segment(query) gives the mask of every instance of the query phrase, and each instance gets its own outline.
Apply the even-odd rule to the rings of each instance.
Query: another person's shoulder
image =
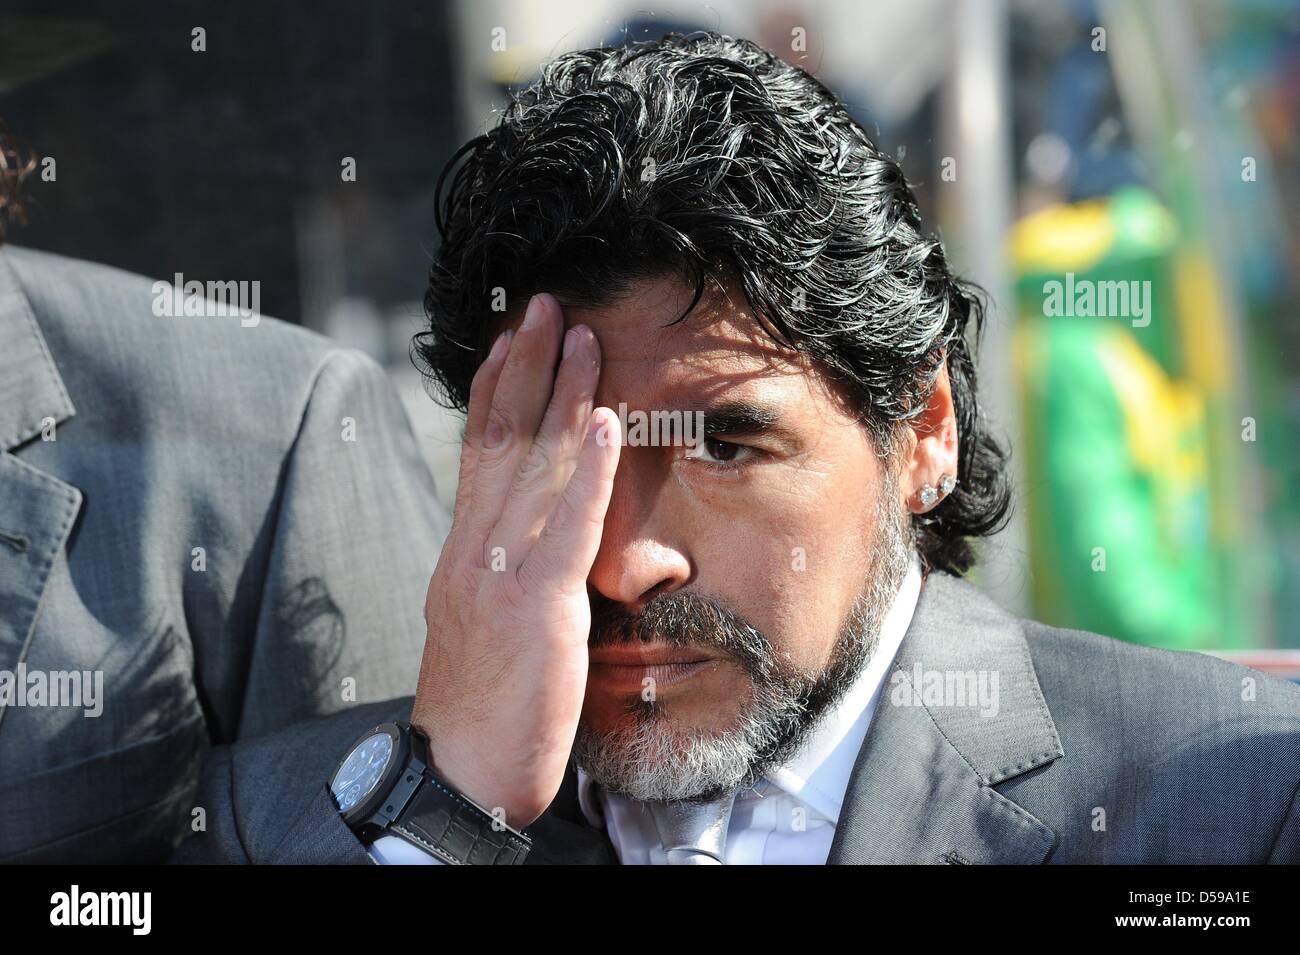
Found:
[[[8,245],[0,247],[0,287],[16,285],[71,395],[79,424],[99,426],[98,417],[129,424],[132,434],[166,436],[194,426],[194,421],[224,421],[229,432],[227,444],[261,447],[270,441],[269,458],[288,447],[309,404],[317,400],[348,403],[355,394],[397,405],[385,372],[370,356],[340,346],[321,335],[266,316],[205,307],[205,314],[185,314],[187,298],[169,281],[158,281],[103,265]]]
[[[321,335],[259,313],[235,313],[234,303],[256,304],[261,297],[251,295],[251,281],[211,284],[230,304],[224,309],[196,304],[200,299],[174,287],[172,277],[156,280],[113,267],[39,251],[6,245],[0,248],[0,261],[8,266],[31,307],[38,328],[48,338],[62,371],[80,371],[82,365],[133,371],[147,366],[180,372],[202,368],[236,377],[240,385],[253,392],[272,384],[283,390],[294,382],[312,380],[326,364],[345,364],[363,375],[379,369],[361,354],[344,350]],[[204,311],[200,314],[186,314],[187,309]]]

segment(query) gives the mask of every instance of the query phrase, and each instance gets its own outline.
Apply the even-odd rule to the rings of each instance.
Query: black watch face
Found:
[[[393,756],[394,742],[391,736],[384,732],[376,732],[355,746],[333,778],[330,788],[341,812],[346,813],[367,797],[376,788]]]

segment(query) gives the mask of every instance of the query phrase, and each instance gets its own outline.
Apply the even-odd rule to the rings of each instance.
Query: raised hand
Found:
[[[463,794],[489,809],[503,809],[509,824],[522,829],[545,810],[560,787],[581,712],[587,677],[590,610],[586,580],[598,551],[621,444],[618,418],[609,408],[592,409],[600,370],[600,348],[590,328],[579,324],[566,332],[558,301],[541,293],[530,300],[521,329],[498,339],[473,380],[452,526],[428,590],[426,604],[427,640],[411,722],[429,736],[433,770]]]

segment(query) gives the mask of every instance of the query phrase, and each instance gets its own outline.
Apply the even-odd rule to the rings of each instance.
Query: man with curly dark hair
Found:
[[[976,296],[950,272],[938,241],[926,236],[903,173],[816,79],[745,41],[703,34],[559,56],[488,131],[458,152],[440,183],[436,222],[442,237],[425,298],[431,325],[413,347],[443,401],[468,413],[453,526],[427,594],[428,643],[408,725],[404,701],[316,725],[308,747],[291,735],[251,744],[212,773],[206,803],[220,807],[217,826],[186,849],[186,858],[341,861],[762,863],[789,862],[1295,861],[1300,854],[1299,760],[1285,745],[1300,724],[1297,689],[1211,659],[1162,653],[1013,618],[960,578],[975,560],[974,540],[998,528],[1009,506],[1004,453],[980,414],[972,349],[982,314]],[[308,808],[281,826],[266,823],[273,802]],[[365,716],[381,724],[344,747]],[[322,792],[333,743],[341,758]]]

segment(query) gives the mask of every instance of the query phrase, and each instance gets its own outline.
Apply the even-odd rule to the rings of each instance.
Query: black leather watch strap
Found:
[[[523,863],[531,847],[531,840],[510,828],[500,828],[502,824],[489,813],[438,781],[426,772],[417,790],[389,830],[448,863],[455,864],[517,865]]]

